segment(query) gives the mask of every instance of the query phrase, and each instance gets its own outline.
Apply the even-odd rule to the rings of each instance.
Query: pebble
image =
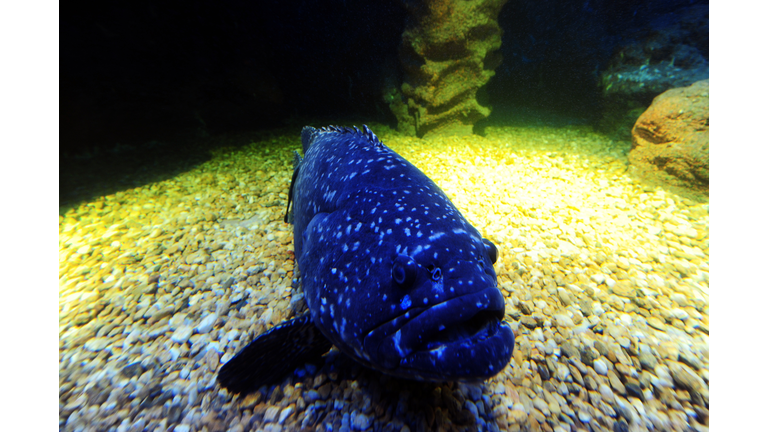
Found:
[[[676,318],[684,321],[688,319],[689,318],[689,314],[684,310],[680,308],[672,308],[671,311],[672,316]]]
[[[587,411],[585,410],[579,410],[577,415],[578,415],[579,420],[584,423],[588,423],[591,421],[591,417]]]
[[[650,370],[654,370],[658,362],[656,358],[652,353],[648,352],[640,352],[638,358],[641,366],[646,369]]]
[[[539,324],[535,319],[530,316],[523,316],[520,321],[521,324],[530,329],[535,329]]]
[[[548,404],[542,399],[538,397],[537,397],[533,399],[533,406],[540,411],[546,416],[550,415],[550,410]]]
[[[561,287],[557,289],[558,295],[562,303],[566,306],[570,306],[574,301],[572,297],[569,292],[565,289]]]
[[[559,314],[554,316],[556,324],[561,327],[569,328],[574,327],[574,323],[572,319],[565,315]]]
[[[98,337],[90,339],[84,344],[84,348],[90,351],[95,352],[101,351],[109,345],[110,341],[107,337]]]
[[[622,395],[626,394],[626,390],[623,384],[616,373],[612,370],[607,370],[607,374],[610,383],[613,389],[618,393]]]
[[[209,333],[212,329],[218,318],[217,314],[208,314],[198,325],[195,329],[198,333],[203,334]]]
[[[296,293],[291,229],[282,222],[295,135],[283,147],[255,145],[222,153],[173,178],[144,183],[66,210],[60,217],[60,425],[69,430],[347,430],[452,430],[458,425],[475,425],[482,430],[628,430],[628,426],[668,431],[691,420],[707,423],[709,364],[708,345],[708,206],[686,203],[665,190],[638,186],[623,174],[624,165],[601,140],[592,155],[582,133],[567,137],[563,145],[580,148],[533,153],[517,140],[530,139],[533,146],[551,146],[560,131],[533,134],[531,127],[503,136],[490,126],[486,137],[463,137],[483,144],[464,147],[453,141],[429,148],[458,162],[455,172],[473,182],[454,181],[429,163],[422,168],[451,195],[461,211],[504,251],[495,267],[515,320],[515,363],[485,384],[435,383],[436,401],[423,411],[412,407],[434,397],[368,370],[338,371],[336,359],[289,377],[282,384],[237,399],[216,385],[216,372],[247,339],[298,313],[304,302]],[[381,135],[411,160],[420,161],[417,138],[402,138],[384,131]],[[568,193],[552,192],[552,173],[575,186]],[[525,214],[530,223],[516,227],[507,220]],[[490,200],[472,200],[479,193],[494,193]],[[665,222],[671,228],[648,234]]]
[[[513,409],[508,412],[507,417],[507,422],[514,424],[521,425],[525,423],[528,417],[524,410],[517,409]]]
[[[373,419],[367,415],[363,413],[358,412],[353,415],[352,420],[352,430],[368,430],[372,423]]]
[[[279,415],[278,424],[283,424],[288,417],[294,412],[295,406],[291,405],[282,410]]]
[[[594,361],[593,366],[594,370],[600,375],[607,375],[608,371],[607,365],[604,360],[601,358]]]
[[[629,283],[624,281],[620,281],[613,284],[607,283],[611,289],[613,293],[619,296],[628,298],[632,298],[636,297],[636,293]]]
[[[280,408],[276,406],[270,406],[266,411],[264,415],[264,421],[269,422],[274,422],[277,417],[278,419],[278,416],[280,412]]]
[[[176,343],[183,344],[187,342],[193,333],[193,329],[191,326],[183,325],[176,329],[172,335],[170,339]]]
[[[667,330],[667,326],[662,321],[655,317],[649,317],[647,320],[648,325],[654,328],[655,329],[662,331],[666,331]]]
[[[580,354],[578,348],[577,348],[569,341],[565,341],[561,346],[561,352],[567,357],[578,358]]]

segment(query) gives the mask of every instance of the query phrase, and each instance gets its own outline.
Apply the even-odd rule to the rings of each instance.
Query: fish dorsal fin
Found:
[[[217,378],[219,384],[230,392],[240,394],[254,391],[263,385],[270,385],[278,382],[291,372],[309,362],[319,360],[321,356],[330,350],[332,344],[314,324],[309,313],[308,313],[276,326],[258,337],[240,351],[220,369]]]
[[[363,125],[362,131],[355,126],[351,128],[331,125],[317,129],[307,126],[302,131],[302,143],[304,148],[305,154],[316,134],[325,133],[349,134],[356,135],[367,140],[372,145],[376,147],[384,147],[384,145],[367,125]]]
[[[302,160],[302,159],[298,152],[294,151],[294,159],[293,163],[294,165],[294,170],[291,181],[289,189],[288,198],[288,202],[284,219],[284,223],[289,223],[290,207],[293,199],[294,187],[295,182],[298,176],[299,170]]]

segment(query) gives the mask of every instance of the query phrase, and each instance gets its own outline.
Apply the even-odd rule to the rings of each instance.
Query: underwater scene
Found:
[[[706,1],[653,1],[621,6],[608,1],[514,2],[503,0],[405,0],[388,2],[299,1],[294,4],[195,1],[172,7],[148,2],[90,10],[62,7],[59,227],[59,429],[63,431],[709,431],[709,7]]]

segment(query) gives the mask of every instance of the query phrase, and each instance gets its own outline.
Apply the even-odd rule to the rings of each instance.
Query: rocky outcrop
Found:
[[[397,97],[393,97],[389,107],[398,119],[398,129],[402,132],[422,137],[426,135],[462,135],[471,134],[474,123],[490,115],[490,108],[480,105],[477,100],[477,93],[494,74],[494,70],[501,62],[501,56],[496,51],[501,45],[501,29],[497,22],[498,13],[506,0],[405,0],[409,15],[400,50],[400,59],[405,76]]]
[[[612,58],[608,66],[600,75],[600,85],[603,97],[604,112],[600,127],[603,131],[611,133],[618,131],[621,138],[627,138],[627,134],[640,113],[650,104],[654,97],[669,89],[688,86],[695,82],[709,78],[708,49],[708,34],[709,10],[705,4],[686,8],[674,14],[663,15],[649,26],[654,29],[644,38],[629,43],[619,49]]]
[[[668,90],[655,98],[650,107],[640,116],[632,130],[632,148],[629,154],[629,161],[638,172],[652,175],[674,185],[684,186],[703,191],[709,190],[709,123],[708,80],[701,80],[688,87]]]

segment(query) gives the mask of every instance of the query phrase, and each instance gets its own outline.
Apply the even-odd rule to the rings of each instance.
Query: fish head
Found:
[[[498,374],[510,361],[514,344],[514,337],[510,327],[503,321],[505,308],[504,298],[497,286],[497,280],[493,265],[499,255],[496,246],[489,240],[483,239],[473,227],[468,225],[450,232],[435,232],[424,246],[398,250],[392,258],[390,286],[386,290],[392,303],[379,316],[380,325],[368,332],[364,340],[364,350],[373,366],[391,375],[426,381],[463,380],[481,380]]]

